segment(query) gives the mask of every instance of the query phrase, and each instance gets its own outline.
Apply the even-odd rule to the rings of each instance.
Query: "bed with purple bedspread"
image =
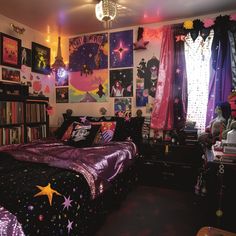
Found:
[[[93,217],[95,209],[91,207],[91,202],[97,199],[111,188],[112,184],[119,176],[133,165],[137,153],[135,144],[127,141],[123,142],[113,142],[100,146],[85,148],[78,148],[67,145],[62,142],[53,140],[40,140],[26,144],[18,144],[0,147],[0,235],[9,235],[13,236],[20,235],[86,235],[89,219]]]

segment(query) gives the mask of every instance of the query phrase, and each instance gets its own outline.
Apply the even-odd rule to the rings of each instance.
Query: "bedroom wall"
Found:
[[[54,114],[50,118],[50,126],[55,127],[61,124],[62,120],[62,113],[69,108],[73,110],[73,115],[77,115],[100,116],[99,111],[100,107],[104,107],[108,110],[107,115],[114,115],[114,98],[108,97],[107,102],[97,103],[92,102],[88,103],[56,103],[55,84],[55,80],[54,75],[45,76],[31,72],[30,68],[25,67],[21,69],[21,81],[26,82],[25,79],[32,82],[38,80],[42,82],[42,87],[41,89],[44,95],[49,97],[50,103],[54,110]],[[136,94],[135,96],[137,73],[137,66],[142,58],[149,59],[153,56],[159,57],[161,40],[158,30],[164,25],[179,23],[183,22],[187,19],[179,19],[179,20],[150,24],[136,26],[107,31],[107,30],[100,32],[91,32],[91,33],[117,32],[132,29],[134,42],[136,41],[138,27],[144,27],[150,29],[150,34],[148,39],[149,43],[146,50],[140,50],[134,51],[133,80],[133,87],[132,108],[132,115],[135,116],[136,110],[140,108],[142,109],[144,115],[149,115],[151,114],[146,112],[146,107],[136,107]],[[13,36],[22,40],[22,46],[31,49],[31,42],[35,42],[51,48],[51,63],[53,63],[56,55],[57,47],[57,35],[51,35],[51,42],[46,42],[47,35],[43,34],[28,27],[12,20],[0,14],[0,31]],[[62,38],[61,41],[62,51],[62,55],[64,59],[64,62],[69,63],[69,40],[66,38]],[[196,19],[213,18],[219,15],[231,14],[235,11],[219,12],[211,15],[203,16],[197,16],[189,19]],[[11,30],[10,26],[11,22],[26,29],[23,35],[17,34]],[[152,103],[152,99],[149,95],[149,103]],[[69,38],[75,37],[79,35],[74,35]],[[0,68],[0,76],[2,72]]]

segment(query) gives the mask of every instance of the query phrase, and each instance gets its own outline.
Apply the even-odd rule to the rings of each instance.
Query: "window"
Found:
[[[208,96],[208,89],[210,73],[210,67],[211,47],[213,39],[214,33],[213,29],[205,40],[199,35],[194,42],[190,34],[186,35],[185,46],[185,55],[186,63],[188,94],[187,119],[187,120],[196,121],[196,128],[198,128],[199,132],[203,132],[205,129],[207,108]]]

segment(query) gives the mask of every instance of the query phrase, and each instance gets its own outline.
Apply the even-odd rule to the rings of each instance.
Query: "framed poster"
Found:
[[[44,46],[34,42],[32,42],[32,72],[34,72],[46,75],[50,74],[51,71],[50,66],[50,48]]]
[[[2,67],[2,80],[8,81],[11,82],[15,82],[20,83],[20,70],[13,69],[9,68],[6,68]]]
[[[16,68],[20,68],[21,66],[21,51],[20,53],[21,45],[21,40],[3,33],[1,33],[1,63],[2,65]]]

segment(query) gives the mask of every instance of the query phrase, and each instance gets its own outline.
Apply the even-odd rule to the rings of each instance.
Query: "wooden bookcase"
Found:
[[[48,136],[49,126],[49,120],[46,109],[49,99],[46,97],[39,97],[29,96],[27,86],[18,84],[14,84],[0,83],[0,145],[4,145],[20,143],[24,143],[32,141],[36,139],[45,138]]]

